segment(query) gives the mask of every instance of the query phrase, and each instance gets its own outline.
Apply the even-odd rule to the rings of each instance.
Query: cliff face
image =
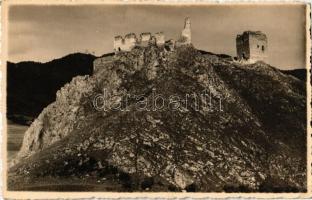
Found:
[[[286,75],[264,63],[257,63],[250,65],[241,65],[220,57],[202,54],[191,46],[182,46],[171,52],[165,52],[154,45],[146,48],[136,48],[129,52],[121,53],[112,58],[111,62],[106,62],[91,76],[77,77],[58,91],[56,101],[44,109],[25,134],[23,145],[9,172],[9,188],[20,189],[13,177],[18,177],[26,184],[33,183],[44,177],[78,177],[82,179],[91,176],[100,184],[103,177],[106,181],[117,182],[122,185],[120,190],[132,191],[148,189],[154,191],[180,190],[195,191],[306,191],[306,118],[305,83],[291,76]],[[94,105],[95,99],[105,96],[105,104],[98,104],[97,110]]]

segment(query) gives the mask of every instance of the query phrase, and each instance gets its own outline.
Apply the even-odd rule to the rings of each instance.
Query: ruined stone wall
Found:
[[[139,38],[137,38],[135,34],[131,33],[127,34],[124,38],[121,36],[116,36],[114,40],[114,47],[115,53],[117,53],[121,51],[130,51],[136,46],[146,47],[150,45],[156,45],[160,47],[164,47],[166,46],[171,50],[175,47],[181,46],[182,45],[191,44],[191,23],[190,18],[186,18],[184,24],[184,28],[179,39],[173,43],[173,41],[169,42],[165,41],[165,36],[163,32],[159,32],[154,34],[154,36],[149,32],[141,33]]]
[[[124,39],[122,36],[116,36],[114,40],[114,49],[115,53],[122,51],[131,51],[133,48],[137,43],[137,39],[135,34],[134,33],[130,33],[126,35]]]
[[[124,44],[123,37],[121,36],[116,36],[114,39],[114,51],[117,52],[122,50],[123,42]]]
[[[124,38],[121,36],[116,36],[114,40],[114,47],[115,53],[122,51],[130,51],[136,46],[147,47],[147,46],[152,44],[153,45],[163,46],[165,43],[165,36],[163,32],[159,32],[154,35],[156,36],[152,36],[152,34],[148,32],[144,33],[141,33],[139,39],[138,39],[134,33],[131,33],[127,34]]]
[[[176,41],[172,39],[171,39],[165,42],[165,49],[168,51],[173,51],[175,47]]]
[[[156,37],[155,36],[151,36],[150,40],[149,41],[149,45],[156,45]]]
[[[149,41],[151,38],[151,33],[147,32],[148,33],[142,33],[140,34],[139,45],[145,47],[147,47],[149,45]]]
[[[126,51],[129,51],[135,47],[137,43],[137,39],[135,34],[134,33],[130,33],[126,35],[125,38],[124,49],[126,49]]]
[[[155,34],[156,42],[157,45],[160,46],[164,45],[165,43],[165,36],[163,32],[159,32]]]

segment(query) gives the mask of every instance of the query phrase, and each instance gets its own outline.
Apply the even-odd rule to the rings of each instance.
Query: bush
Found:
[[[196,184],[193,183],[189,185],[184,189],[188,192],[194,192],[198,191],[198,188]]]
[[[198,53],[197,50],[190,45],[184,46],[180,46],[182,47],[177,48],[177,55],[178,67],[180,67],[191,68],[195,63],[196,58]]]
[[[154,179],[151,177],[147,177],[149,178],[145,178],[141,183],[141,189],[145,190],[147,188],[151,188],[154,184]]]
[[[251,190],[248,186],[244,185],[225,185],[223,188],[224,191],[227,192],[231,193],[236,192],[243,192],[247,193],[248,192],[252,192],[252,188]]]
[[[299,192],[299,190],[298,188],[293,186],[289,183],[288,183],[284,180],[281,179],[277,177],[268,177],[260,184],[259,189],[260,192],[272,192],[276,193],[287,192]]]

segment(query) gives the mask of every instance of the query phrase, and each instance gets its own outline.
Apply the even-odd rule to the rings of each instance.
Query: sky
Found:
[[[305,28],[305,5],[296,5],[242,5],[238,6],[224,5],[182,5],[178,6],[162,5],[69,5],[14,5],[9,8],[8,39],[8,60],[14,62],[25,61],[29,60],[42,62],[46,62],[75,52],[92,53],[98,56],[108,53],[113,52],[113,38],[117,35],[124,35],[133,31],[138,35],[142,32],[148,32],[155,33],[161,31],[165,33],[167,39],[177,39],[181,32],[186,17],[191,17],[192,43],[198,49],[205,50],[210,52],[228,54],[236,57],[236,46],[235,41],[236,35],[248,30],[264,32],[268,38],[268,63],[280,69],[305,68],[305,43],[306,39]]]

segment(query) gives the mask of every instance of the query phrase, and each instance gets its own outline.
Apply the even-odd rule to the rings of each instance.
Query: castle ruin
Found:
[[[173,39],[165,40],[165,34],[162,32],[158,32],[153,35],[149,32],[145,32],[140,34],[138,38],[135,33],[128,33],[123,37],[119,35],[114,38],[114,49],[115,53],[131,51],[134,47],[142,47],[155,46],[163,48],[164,51],[168,52],[172,52],[178,47],[183,45],[187,45],[191,44],[191,22],[190,18],[186,18],[184,24],[184,28],[182,29],[180,37],[176,40]],[[252,63],[258,61],[263,61],[267,58],[268,48],[268,41],[266,35],[260,31],[245,31],[241,34],[238,34],[236,38],[237,59],[241,62]],[[94,61],[94,71],[96,71],[100,68],[113,62],[114,59],[113,52],[112,55],[105,57],[99,58]],[[219,60],[219,56],[215,56],[215,60]],[[230,60],[233,61],[232,57],[228,56],[232,59]]]
[[[184,29],[182,31],[181,37],[181,41],[185,43],[186,44],[191,44],[191,23],[190,18],[186,18],[185,20]]]
[[[164,47],[169,50],[172,51],[176,45],[182,45],[191,44],[191,23],[190,18],[186,18],[185,21],[184,25],[184,29],[183,29],[180,37],[175,43],[175,41],[171,39],[167,41],[165,39],[165,34],[162,32],[158,32],[153,35],[149,32],[141,33],[138,39],[135,34],[131,33],[127,34],[124,38],[120,35],[115,37],[114,40],[114,49],[115,53],[126,51],[130,51],[136,46],[142,47],[146,47],[150,45],[155,45],[159,47]]]
[[[236,40],[237,56],[239,60],[245,60],[251,62],[259,61],[261,60],[263,61],[267,56],[267,46],[268,48],[267,40],[267,36],[263,33],[260,31],[246,31],[241,34],[237,35]]]

